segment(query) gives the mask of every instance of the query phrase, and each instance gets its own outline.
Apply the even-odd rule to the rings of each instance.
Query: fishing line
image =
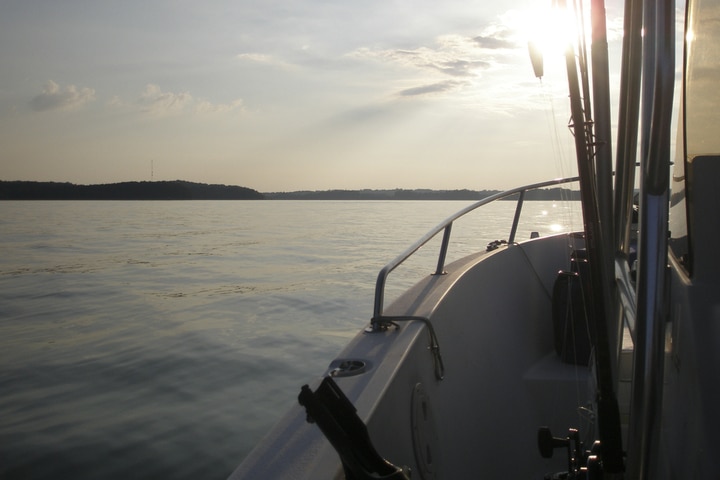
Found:
[[[551,140],[550,144],[554,161],[556,173],[559,178],[566,178],[572,175],[571,158],[567,151],[570,146],[568,142],[562,142],[560,131],[565,132],[565,128],[560,129],[558,126],[557,117],[558,113],[555,106],[553,95],[544,82],[540,78],[540,94],[546,107],[544,109],[546,118],[548,133]],[[575,221],[577,214],[577,207],[576,202],[572,202],[572,195],[562,188],[561,193],[561,203],[566,206],[558,216],[563,225],[570,231],[575,231],[578,226]]]

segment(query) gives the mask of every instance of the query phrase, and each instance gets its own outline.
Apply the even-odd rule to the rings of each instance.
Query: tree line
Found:
[[[0,181],[0,199],[7,200],[226,200],[265,199],[264,195],[257,191],[246,187],[222,185],[213,185],[176,180],[176,181],[136,182],[125,182],[108,184],[86,185],[79,185],[71,183],[56,182]]]

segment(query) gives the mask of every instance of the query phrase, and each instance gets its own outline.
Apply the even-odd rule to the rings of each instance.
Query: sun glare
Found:
[[[523,23],[520,27],[527,37],[528,43],[534,46],[543,56],[547,60],[554,58],[561,58],[569,42],[574,42],[577,37],[572,14],[567,8],[555,5],[550,5],[549,1],[543,8],[532,8],[527,10]]]

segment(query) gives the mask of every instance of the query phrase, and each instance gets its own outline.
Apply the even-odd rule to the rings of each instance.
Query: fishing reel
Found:
[[[596,440],[590,450],[585,450],[577,429],[570,428],[566,438],[554,437],[548,427],[541,427],[538,432],[538,447],[543,458],[552,458],[555,449],[566,448],[568,471],[545,475],[545,480],[598,480],[602,478],[602,472],[600,458],[600,442]]]

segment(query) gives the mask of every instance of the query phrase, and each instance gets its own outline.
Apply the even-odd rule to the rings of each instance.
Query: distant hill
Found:
[[[499,190],[438,190],[420,189],[410,190],[402,189],[380,190],[336,190],[314,191],[276,192],[264,193],[265,198],[271,200],[461,200],[474,201],[482,199],[500,192]],[[525,200],[579,200],[579,191],[557,188],[535,190],[527,193]],[[516,194],[508,199],[517,199]]]
[[[264,195],[257,191],[246,187],[221,185],[213,185],[176,180],[175,181],[139,182],[126,182],[109,184],[87,185],[78,185],[70,183],[50,182],[13,181],[0,181],[0,200],[255,200],[264,199]]]

